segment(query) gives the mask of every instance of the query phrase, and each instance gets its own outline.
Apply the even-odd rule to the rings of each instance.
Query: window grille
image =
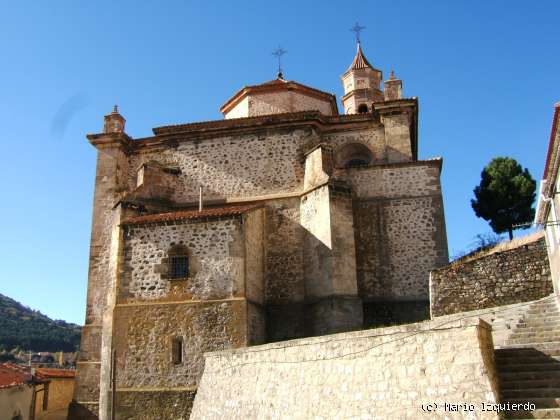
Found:
[[[184,278],[188,276],[189,267],[188,256],[169,256],[169,278],[175,279]]]

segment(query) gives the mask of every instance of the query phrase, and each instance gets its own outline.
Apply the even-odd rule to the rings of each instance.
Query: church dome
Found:
[[[297,82],[284,80],[281,76],[276,79],[259,85],[245,87],[240,90],[223,105],[220,109],[226,119],[247,117],[313,110],[317,110],[326,115],[338,115],[338,109],[335,95],[313,88],[309,87]]]

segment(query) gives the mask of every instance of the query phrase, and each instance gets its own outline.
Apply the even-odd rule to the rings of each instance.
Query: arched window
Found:
[[[358,113],[366,113],[368,112],[368,108],[367,104],[363,104],[359,105],[358,109]]]
[[[188,253],[186,248],[182,246],[175,246],[170,249],[168,256],[168,273],[167,277],[170,279],[183,279],[188,277],[189,271],[189,258]]]
[[[336,153],[335,158],[336,166],[345,168],[349,167],[360,166],[365,166],[370,164],[373,160],[373,156],[371,152],[368,147],[360,143],[352,143],[342,146]]]

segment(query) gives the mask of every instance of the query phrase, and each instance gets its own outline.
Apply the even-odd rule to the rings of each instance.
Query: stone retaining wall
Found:
[[[455,262],[445,267],[430,272],[430,306],[432,318],[439,316],[535,300],[547,296],[553,292],[546,246],[543,237],[539,236],[536,240],[505,251],[490,253],[475,259]]]
[[[476,317],[467,320],[442,323],[431,321],[401,326],[288,341],[242,349],[209,353],[205,355],[205,368],[194,403],[191,419],[257,418],[284,418],[297,419],[320,418],[385,418],[390,419],[446,418],[497,419],[496,412],[482,410],[482,403],[492,404],[498,401],[490,326]],[[473,404],[473,412],[466,410],[453,411],[453,407],[444,404]]]

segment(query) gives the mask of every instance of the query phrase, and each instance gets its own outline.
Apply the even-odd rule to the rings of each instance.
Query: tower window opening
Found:
[[[335,154],[335,158],[336,166],[340,168],[345,168],[357,166],[366,166],[371,164],[373,160],[373,155],[369,148],[363,144],[359,143],[350,143],[341,147]]]
[[[359,105],[358,109],[358,113],[367,113],[368,111],[368,106],[366,104],[363,104]]]
[[[183,361],[183,337],[174,337],[172,340],[172,363],[175,364],[181,364]]]

